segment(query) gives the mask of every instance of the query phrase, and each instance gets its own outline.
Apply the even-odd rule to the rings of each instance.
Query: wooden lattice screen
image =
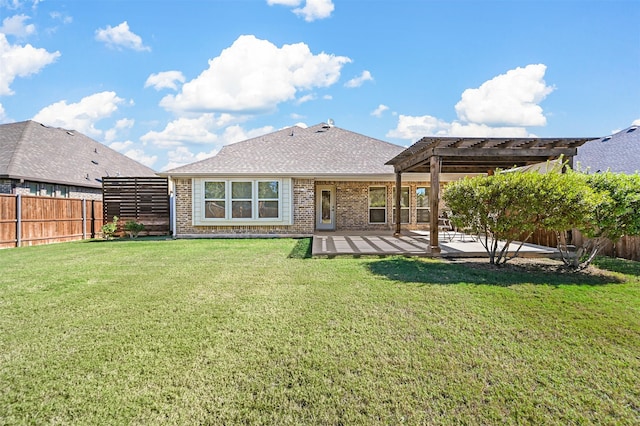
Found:
[[[119,229],[121,230],[125,223],[132,220],[145,225],[145,230],[139,235],[168,235],[170,231],[170,201],[168,187],[168,179],[159,177],[104,177],[103,185],[104,223],[112,221],[114,216],[119,216]]]

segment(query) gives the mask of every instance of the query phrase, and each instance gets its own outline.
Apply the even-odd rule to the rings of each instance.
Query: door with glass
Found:
[[[335,230],[335,187],[331,186],[318,186],[316,192],[317,196],[316,215],[316,230]]]

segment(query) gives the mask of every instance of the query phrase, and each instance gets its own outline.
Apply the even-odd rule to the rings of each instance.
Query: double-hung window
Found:
[[[279,181],[258,181],[258,192],[257,196],[258,204],[258,219],[271,219],[279,217]]]
[[[226,216],[226,182],[222,181],[209,181],[204,183],[204,202],[205,206],[204,211],[204,217],[208,219],[224,219]]]
[[[253,185],[251,181],[247,182],[241,182],[231,181],[231,219],[249,219],[253,217],[252,210],[252,189]]]
[[[374,186],[369,188],[369,223],[386,223],[386,205],[387,201],[386,192],[386,186]]]
[[[401,194],[400,203],[400,215],[401,223],[409,223],[409,215],[410,211],[409,207],[410,203],[409,202],[409,187],[401,187],[400,196]],[[396,198],[396,189],[394,186],[393,191],[393,223],[396,223],[396,212],[395,208]]]
[[[204,181],[204,219],[209,219],[237,221],[277,220],[281,218],[281,194],[280,181],[258,180],[243,181],[239,180],[222,180],[218,181]]]
[[[417,223],[429,223],[430,219],[429,200],[429,187],[416,187],[416,203]]]

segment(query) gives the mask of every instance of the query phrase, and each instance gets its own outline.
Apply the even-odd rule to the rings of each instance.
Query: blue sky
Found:
[[[159,171],[200,160],[218,152],[225,145],[293,125],[311,126],[332,118],[339,127],[405,146],[427,135],[486,136],[601,137],[640,122],[640,1],[606,0],[493,1],[367,0],[202,0],[162,1],[0,0],[0,123],[32,119],[48,125],[77,130]]]

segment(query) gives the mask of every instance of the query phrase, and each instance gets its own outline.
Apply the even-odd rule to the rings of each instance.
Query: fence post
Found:
[[[82,214],[83,234],[83,240],[87,239],[86,238],[87,213],[86,206],[86,199],[82,199]]]
[[[95,200],[91,200],[91,237],[92,239],[95,238],[95,219],[96,221],[95,214]]]
[[[18,193],[16,197],[16,247],[20,247],[21,245],[21,224],[22,208],[21,204],[22,198],[20,193]]]

